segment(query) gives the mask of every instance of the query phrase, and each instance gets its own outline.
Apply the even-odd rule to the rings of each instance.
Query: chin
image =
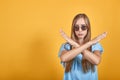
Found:
[[[78,37],[79,39],[83,39],[85,37]]]

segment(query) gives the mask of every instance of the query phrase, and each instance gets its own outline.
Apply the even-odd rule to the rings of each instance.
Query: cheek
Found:
[[[84,32],[87,34],[87,31]]]
[[[84,33],[85,37],[87,35],[87,31],[85,31]]]
[[[86,36],[87,34],[87,30],[85,34]]]
[[[75,31],[75,35],[79,34],[77,33],[79,32]]]

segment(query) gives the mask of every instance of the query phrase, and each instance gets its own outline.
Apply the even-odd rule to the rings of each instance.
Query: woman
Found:
[[[62,44],[59,52],[59,55],[61,62],[63,65],[65,69],[64,78],[64,80],[98,80],[97,67],[98,63],[99,64],[101,60],[101,54],[103,51],[103,49],[99,42],[101,40],[106,37],[107,33],[106,32],[102,34],[91,40],[91,29],[89,20],[86,14],[79,14],[75,16],[72,23],[71,34],[71,38],[69,38],[61,29],[60,32],[62,36],[67,42]]]

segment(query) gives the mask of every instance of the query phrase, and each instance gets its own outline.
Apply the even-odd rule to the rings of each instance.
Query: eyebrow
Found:
[[[75,24],[75,26],[79,26],[79,24]],[[86,24],[82,24],[80,25],[85,25],[86,27]]]

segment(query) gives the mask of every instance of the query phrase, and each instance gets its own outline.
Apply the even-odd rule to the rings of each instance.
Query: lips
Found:
[[[84,34],[78,34],[78,36],[82,36]]]

